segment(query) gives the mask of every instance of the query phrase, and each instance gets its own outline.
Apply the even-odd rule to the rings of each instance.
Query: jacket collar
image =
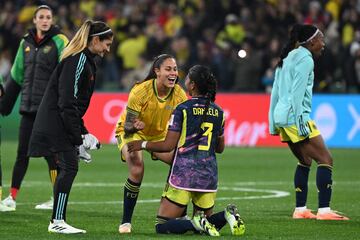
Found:
[[[49,30],[49,31],[46,32],[42,40],[38,43],[37,44],[35,40],[36,36],[36,29],[34,28],[29,29],[27,34],[24,37],[25,40],[32,43],[33,44],[37,46],[40,46],[46,42],[54,36],[61,33],[58,27],[52,25]]]
[[[97,60],[96,60],[98,55],[91,52],[90,52],[88,48],[85,48],[83,51],[83,52],[86,56],[88,60],[89,60],[92,65],[96,66],[96,64]]]
[[[299,46],[299,50],[300,49],[305,53],[310,56],[312,56],[312,54],[310,50],[305,47],[301,46]]]

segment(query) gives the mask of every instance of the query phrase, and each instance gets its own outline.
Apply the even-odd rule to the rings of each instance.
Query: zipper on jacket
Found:
[[[40,47],[35,47],[35,51],[33,59],[33,69],[30,82],[29,85],[29,95],[28,108],[28,112],[31,112],[32,94],[32,88],[34,83],[34,79],[36,68],[36,64],[37,56],[39,48]]]

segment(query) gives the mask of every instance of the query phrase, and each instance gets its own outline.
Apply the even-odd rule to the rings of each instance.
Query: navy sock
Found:
[[[332,166],[323,164],[318,166],[317,171],[316,182],[318,190],[318,194],[319,208],[329,207],[330,206],[330,202],[332,191]]]
[[[124,197],[123,210],[123,214],[122,223],[131,223],[131,220],[133,213],[137,200],[140,189],[140,187],[141,183],[137,183],[133,182],[129,179],[125,182],[124,191]]]
[[[156,231],[157,233],[162,234],[170,234],[168,233],[175,234],[183,234],[187,232],[188,231],[196,231],[196,230],[190,220],[182,220],[176,219],[164,220],[166,219],[158,216],[157,220],[157,224],[155,225]]]
[[[183,217],[187,216],[187,206],[185,206],[184,210],[181,216],[179,217]]]
[[[309,166],[298,164],[295,173],[294,180],[294,184],[296,195],[296,207],[302,207],[306,206],[307,197],[308,189],[308,178],[310,169]]]
[[[220,212],[212,214],[210,217],[207,217],[207,220],[216,227],[217,230],[219,230],[223,228],[226,224],[227,222],[225,218],[225,212],[223,211]]]

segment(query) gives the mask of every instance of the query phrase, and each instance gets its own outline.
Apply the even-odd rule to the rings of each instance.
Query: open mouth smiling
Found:
[[[169,77],[168,80],[172,83],[174,83],[176,81],[176,77]]]

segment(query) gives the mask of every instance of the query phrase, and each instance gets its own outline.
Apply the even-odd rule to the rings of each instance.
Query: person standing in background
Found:
[[[341,215],[330,209],[330,203],[332,191],[332,180],[333,160],[315,123],[310,117],[312,106],[312,91],[314,83],[314,58],[320,56],[325,46],[323,33],[316,27],[312,25],[297,25],[293,25],[288,43],[283,49],[280,56],[280,60],[275,71],[275,79],[271,94],[269,114],[269,131],[271,135],[280,135],[281,142],[286,142],[294,155],[298,159],[298,163],[295,173],[294,180],[294,184],[296,195],[296,205],[293,215],[294,219],[340,220],[349,220],[349,218]],[[318,165],[317,169],[316,182],[318,193],[318,211],[316,215],[309,210],[306,205],[308,189],[308,178],[312,160],[316,161]]]
[[[51,8],[46,5],[41,5],[36,10],[34,14],[33,21],[35,27],[28,30],[28,32],[21,41],[12,67],[9,81],[6,82],[4,87],[6,94],[1,101],[1,114],[8,115],[11,111],[20,92],[21,92],[20,110],[21,118],[20,122],[17,155],[13,169],[10,194],[7,198],[3,200],[3,204],[14,210],[16,209],[16,199],[29,164],[29,158],[27,155],[29,142],[35,118],[49,80],[51,75],[59,61],[60,55],[67,44],[69,40],[60,32],[59,28],[53,25],[53,13]],[[45,157],[48,164],[50,179],[53,186],[57,175],[57,167],[55,155]],[[53,205],[53,199],[38,205],[37,204],[36,209],[52,209]]]

